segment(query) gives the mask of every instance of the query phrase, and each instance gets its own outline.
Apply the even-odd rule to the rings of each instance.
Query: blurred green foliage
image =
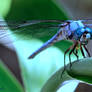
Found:
[[[64,15],[63,8],[61,9],[57,7],[55,3],[54,4],[52,0],[26,0],[28,1],[22,0],[12,0],[12,2],[10,10],[7,16],[6,15],[6,19],[11,20],[26,20],[41,19],[64,19],[62,20],[66,19],[67,19],[67,17],[65,13]]]
[[[0,0],[0,16],[1,16],[5,17],[10,9],[11,4],[11,0]]]
[[[23,90],[20,84],[19,83],[11,73],[2,63],[0,60],[0,91],[3,92],[13,92],[11,91],[16,92],[23,92]]]

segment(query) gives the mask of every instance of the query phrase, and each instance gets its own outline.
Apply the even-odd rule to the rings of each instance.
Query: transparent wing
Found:
[[[88,19],[86,20],[87,19],[81,21],[85,24],[84,25],[92,28],[92,19]]]
[[[1,30],[0,34],[0,38],[5,37],[6,37],[6,35],[12,34],[16,35],[22,39],[26,39],[37,38],[41,39],[39,38],[43,39],[42,38],[46,37],[50,38],[52,36],[58,31],[59,27],[60,24],[66,21],[58,20],[31,20],[29,21],[23,21],[19,22],[13,21],[7,21],[7,26],[4,21],[0,21],[0,32]],[[6,33],[9,28],[12,32],[10,33],[5,34],[5,31]],[[2,31],[3,29],[3,33]]]
[[[10,28],[12,32],[12,34],[14,34],[21,37],[21,39],[25,38],[29,38],[28,39],[33,37],[34,38],[41,38],[53,36],[58,30],[59,29],[59,25],[67,21],[61,20],[30,20],[28,21],[7,21],[5,24],[5,21],[0,21],[0,38],[5,37],[7,37],[5,36],[11,34],[9,33],[5,34],[5,31],[6,33],[9,28]],[[92,20],[91,19],[89,20],[81,20],[86,26],[90,26],[91,28],[92,24]],[[73,20],[66,20],[69,21],[75,21]],[[7,22],[7,26],[6,24]]]

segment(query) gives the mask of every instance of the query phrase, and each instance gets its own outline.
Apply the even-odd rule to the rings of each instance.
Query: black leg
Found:
[[[83,56],[85,59],[85,55],[81,45],[81,42],[80,45],[80,49]]]
[[[65,51],[64,56],[64,68],[65,66],[65,57],[67,53],[68,53],[71,48],[72,50],[73,45]]]
[[[70,48],[69,48],[65,51],[64,56],[64,70],[62,71],[61,78],[66,68],[65,59],[66,54],[70,51],[68,50],[70,50],[76,47],[78,43],[73,44]]]
[[[68,53],[70,49],[72,49],[74,45],[73,45],[65,51],[64,56],[64,70],[62,71],[61,78],[66,68],[65,59],[66,54]]]
[[[69,58],[70,66],[70,69],[72,65],[71,62],[71,57],[72,51],[73,53],[78,44],[78,42],[76,42],[73,47],[69,54]]]
[[[78,49],[77,49],[73,51],[74,54],[77,58],[77,62],[79,58],[78,53]],[[76,52],[75,53],[75,51],[76,51]]]
[[[84,44],[83,46],[87,53],[90,58],[91,56],[88,50]]]

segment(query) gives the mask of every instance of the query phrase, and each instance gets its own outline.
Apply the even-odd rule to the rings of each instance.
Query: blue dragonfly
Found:
[[[69,52],[69,56],[70,66],[72,65],[71,62],[71,54],[73,53],[77,58],[77,59],[79,58],[78,54],[78,50],[80,49],[83,56],[85,58],[86,56],[83,49],[84,48],[87,53],[89,57],[91,56],[86,46],[88,43],[90,39],[91,41],[92,37],[92,30],[90,26],[92,26],[89,22],[91,21],[89,20],[66,20],[68,21],[62,20],[64,21],[60,20],[31,20],[29,21],[23,21],[18,23],[14,22],[13,24],[13,22],[9,23],[7,22],[9,27],[13,30],[14,30],[13,33],[20,33],[24,31],[25,31],[29,32],[27,34],[30,32],[32,37],[38,37],[38,38],[42,36],[50,36],[48,35],[52,33],[51,32],[53,33],[51,34],[55,33],[55,34],[51,39],[46,42],[38,49],[29,56],[28,59],[30,59],[34,58],[37,54],[49,47],[55,43],[60,41],[63,40],[69,40],[73,42],[73,45],[71,46],[65,51],[64,56],[64,69],[65,67],[65,57],[68,52]],[[1,25],[0,27],[3,28],[4,28],[5,31],[7,27],[6,25],[2,25]],[[48,29],[53,31],[51,31],[50,30],[49,32],[45,31],[46,30]],[[43,29],[44,29],[44,30],[40,30],[40,31],[39,33],[39,29]],[[54,31],[54,30],[55,28],[57,31],[58,32]],[[0,22],[2,24],[3,24],[3,21]]]

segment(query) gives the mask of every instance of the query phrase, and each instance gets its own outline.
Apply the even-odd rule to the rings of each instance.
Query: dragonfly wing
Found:
[[[92,24],[85,24],[85,26],[92,28]]]
[[[28,21],[21,23],[16,24],[18,23],[16,23],[12,24],[14,23],[9,23],[8,21],[8,24],[12,32],[12,34],[14,34],[21,37],[23,40],[24,37],[29,39],[30,37],[30,39],[33,38],[41,38],[48,37],[48,38],[52,36],[57,32],[59,28],[59,24],[63,23],[63,21],[55,20],[41,20],[43,21],[37,20],[39,21],[33,20],[35,21]],[[5,31],[7,31],[7,25],[5,28],[5,24],[4,26],[1,27],[4,28]],[[0,35],[2,37],[3,37],[6,35],[2,33],[2,35]]]
[[[83,24],[88,27],[91,27],[92,29],[92,19],[87,19],[89,20],[82,20]]]

